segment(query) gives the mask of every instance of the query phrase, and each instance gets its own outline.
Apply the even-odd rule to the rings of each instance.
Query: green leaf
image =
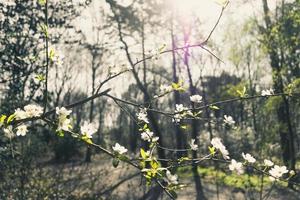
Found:
[[[147,155],[143,148],[141,148],[140,151],[140,153],[143,159],[146,159],[147,157]]]
[[[187,129],[187,125],[181,125],[180,128],[186,130]]]
[[[48,37],[48,28],[45,24],[41,24],[43,25],[40,25],[41,31],[45,36],[47,39]]]
[[[117,168],[119,164],[119,159],[115,158],[114,157],[112,163],[114,168]]]
[[[238,90],[236,91],[242,99],[244,97],[246,96],[246,87],[244,86],[242,91]]]
[[[212,105],[208,107],[211,109],[214,110],[219,110],[220,108],[214,105]]]
[[[159,166],[158,162],[154,160],[153,159],[150,163],[152,169],[157,169]]]
[[[42,6],[44,6],[45,5],[47,0],[38,0],[38,3]]]
[[[83,135],[82,138],[82,140],[89,144],[93,144],[92,140],[85,135]]]
[[[215,148],[216,147],[208,147],[209,149],[210,154],[214,155],[216,153]]]
[[[179,163],[183,163],[181,162],[186,161],[191,160],[187,157],[183,157],[179,158]]]
[[[0,118],[0,123],[3,124],[5,120],[7,117],[7,116],[2,114]]]
[[[7,119],[7,124],[8,124],[12,121],[13,121],[16,115],[14,114],[10,115]]]
[[[54,49],[50,49],[49,54],[49,58],[52,62],[53,61],[55,56],[55,52]]]
[[[177,83],[173,83],[171,84],[173,89],[174,90],[182,92],[186,90],[183,88],[183,81],[181,80]]]
[[[166,44],[164,44],[160,47],[159,47],[158,51],[159,49],[159,53],[161,53],[165,50],[166,46]]]
[[[57,131],[57,135],[60,137],[64,137],[64,131],[60,130],[61,131]]]
[[[46,80],[46,77],[42,74],[37,74],[35,77],[35,79],[41,82]]]

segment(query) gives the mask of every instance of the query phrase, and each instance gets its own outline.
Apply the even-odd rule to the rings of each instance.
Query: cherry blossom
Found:
[[[17,128],[16,135],[19,136],[25,136],[28,131],[27,126],[25,125],[19,125]]]
[[[149,122],[147,115],[147,111],[144,107],[143,109],[140,109],[140,111],[137,115],[137,117],[139,121],[143,121],[143,122],[148,124]]]
[[[273,89],[269,89],[267,90],[263,90],[261,94],[263,96],[269,96],[274,94],[274,90]]]
[[[202,101],[202,96],[198,95],[194,95],[190,96],[190,101],[196,103],[201,103]]]
[[[234,125],[235,123],[235,122],[232,117],[228,115],[224,115],[224,123],[228,124],[229,125]]]
[[[95,124],[87,122],[86,120],[83,125],[82,124],[80,131],[81,129],[81,134],[84,135],[85,135],[89,138],[91,139],[93,134],[97,132],[97,128],[96,128]]]
[[[243,165],[241,162],[238,162],[234,159],[232,159],[230,164],[229,165],[229,169],[232,171],[236,171],[239,175],[243,173],[244,172]]]
[[[272,182],[273,181],[281,177],[282,177],[282,175],[288,172],[287,168],[286,166],[282,166],[274,165],[274,166],[270,171],[269,169],[269,174],[272,176],[269,176],[269,178]]]
[[[229,159],[230,157],[229,158],[229,153],[226,148],[221,141],[221,139],[217,137],[216,137],[211,140],[211,144],[212,144],[214,148],[218,149],[221,153],[224,159]]]
[[[169,170],[167,170],[166,173],[167,178],[169,183],[175,185],[179,184],[178,183],[178,176],[176,174],[174,175],[173,176]]]
[[[264,160],[264,165],[270,167],[272,167],[274,164],[272,161],[265,159]]]
[[[145,131],[141,133],[141,138],[145,141],[146,141],[150,142],[154,134],[154,133],[148,130]]]
[[[243,158],[248,162],[251,163],[255,163],[256,161],[256,160],[253,156],[248,153],[245,153],[247,154],[242,153]]]
[[[18,120],[27,118],[28,116],[28,114],[23,110],[19,108],[15,110],[14,115],[15,113],[15,118]]]
[[[41,116],[41,115],[43,112],[43,108],[40,106],[32,104],[28,104],[30,105],[26,105],[24,108],[25,111],[27,116],[30,117],[37,117]]]
[[[191,139],[190,143],[189,144],[192,150],[197,151],[198,147],[199,146],[195,143],[195,139]]]
[[[113,150],[119,154],[123,154],[127,152],[128,150],[123,146],[122,146],[118,143],[116,143],[115,146],[112,147]]]

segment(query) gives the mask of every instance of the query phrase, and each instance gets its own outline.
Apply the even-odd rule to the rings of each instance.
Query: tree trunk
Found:
[[[206,199],[204,195],[203,188],[201,181],[201,178],[198,171],[198,167],[196,163],[194,161],[192,165],[192,170],[195,183],[195,187],[197,194],[196,198],[197,200],[201,200]],[[194,86],[190,69],[188,55],[189,57],[188,47],[185,52],[184,59],[184,63],[186,66],[188,74],[189,81],[189,85],[190,95],[194,95],[196,94],[196,90]],[[192,119],[192,137],[195,141],[196,144],[198,144],[198,127],[199,125],[197,120],[196,119]],[[197,159],[197,151],[193,151],[192,154],[193,159]],[[192,111],[194,114],[195,110],[195,106],[193,102],[192,103]],[[187,44],[187,40],[186,38],[185,44]]]
[[[187,147],[186,142],[186,138],[182,131],[181,130],[179,125],[178,124],[174,124],[175,128],[175,132],[176,138],[177,149],[186,149]],[[173,82],[176,83],[178,82],[177,70],[176,67],[177,67],[175,51],[172,51],[172,62],[173,78]],[[175,49],[176,47],[174,35],[173,30],[173,16],[172,14],[171,23],[171,29],[172,49]],[[178,104],[180,104],[180,95],[179,91],[174,91],[174,101],[175,105]],[[177,158],[182,158],[180,157],[186,156],[186,152],[181,151],[177,151]]]
[[[282,153],[282,157],[285,165],[291,170],[295,170],[295,165],[296,161],[295,156],[295,149],[293,139],[294,139],[294,135],[291,121],[290,119],[289,102],[286,96],[282,95],[280,103],[277,110],[277,116],[280,127],[279,126],[279,131]],[[278,55],[277,50],[278,48],[274,42],[271,36],[268,42],[268,52],[272,69],[273,77],[273,85],[275,93],[284,93],[284,86],[281,73],[282,67],[280,63],[283,58]],[[268,5],[267,0],[262,0],[263,4],[265,25],[267,27],[263,30],[263,34],[270,36],[272,29],[272,22],[269,13],[269,9]]]

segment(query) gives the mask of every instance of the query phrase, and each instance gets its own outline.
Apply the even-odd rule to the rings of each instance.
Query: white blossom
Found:
[[[25,125],[19,125],[17,128],[16,135],[19,136],[25,136],[28,131],[27,126]]]
[[[269,96],[274,94],[274,90],[273,89],[269,89],[267,90],[263,90],[261,94],[263,96]]]
[[[32,104],[28,104],[30,105],[26,105],[24,108],[25,111],[28,117],[37,117],[41,116],[41,115],[43,112],[43,108],[40,106]]]
[[[169,183],[175,185],[179,184],[178,183],[178,176],[176,174],[174,175],[173,176],[169,170],[167,170],[166,173],[167,178]]]
[[[56,114],[60,117],[66,117],[70,115],[72,111],[70,110],[68,110],[64,107],[58,108],[60,107],[56,107]]]
[[[28,117],[27,113],[23,110],[19,108],[15,110],[14,115],[15,113],[15,118],[18,120],[27,118]]]
[[[194,95],[190,96],[190,101],[196,103],[201,103],[202,101],[202,96],[198,95]]]
[[[256,161],[256,160],[251,154],[247,153],[246,154],[242,153],[243,158],[250,163],[255,163]]]
[[[187,114],[192,115],[191,111],[186,107],[182,105],[184,104],[176,104],[175,107],[175,112],[176,114],[174,115],[173,122],[179,123],[182,118]],[[187,112],[184,112],[185,111]]]
[[[65,117],[66,118],[59,118],[57,131],[61,131],[62,130],[67,131],[69,130],[71,125],[69,124],[71,124],[71,120],[70,119]]]
[[[149,122],[147,115],[147,111],[144,107],[144,109],[140,109],[140,111],[137,115],[137,117],[139,121],[143,121],[143,122],[148,124]]]
[[[159,137],[153,137],[152,140],[152,142],[157,142],[159,139]]]
[[[145,131],[141,133],[141,138],[145,141],[151,142],[152,136],[153,138],[154,133],[148,130]]]
[[[279,178],[283,176],[282,175],[288,172],[288,171],[286,166],[282,166],[274,165],[274,166],[270,171],[269,169],[269,174],[272,176],[269,176],[269,178],[271,181],[275,181],[274,180]]]
[[[264,165],[270,167],[272,167],[274,164],[272,161],[265,159],[264,160]]]
[[[68,131],[70,128],[71,121],[68,117],[72,111],[70,110],[68,110],[64,107],[58,108],[60,107],[56,107],[56,113],[58,116],[58,126],[57,131],[59,131],[63,130]]]
[[[191,139],[190,143],[189,144],[192,150],[197,151],[198,147],[199,146],[195,143],[195,139]]]
[[[182,111],[188,110],[188,108],[184,106],[182,105],[184,104],[176,104],[175,107],[175,111],[178,112],[184,112]]]
[[[3,129],[5,136],[9,138],[13,138],[14,136],[13,127],[11,125],[7,126],[7,127]]]
[[[95,125],[96,124],[90,123],[89,124],[86,120],[83,125],[82,124],[80,131],[81,129],[81,134],[84,135],[85,135],[89,138],[91,139],[93,134],[97,132],[97,129]]]
[[[216,137],[211,140],[211,144],[212,144],[214,148],[218,149],[221,153],[224,159],[229,159],[230,157],[229,158],[229,153],[226,148],[221,141],[221,139],[217,137]]]
[[[232,159],[230,164],[229,165],[229,169],[232,171],[236,171],[239,175],[243,173],[244,172],[243,165],[241,162],[238,162],[234,159]]]
[[[228,124],[229,125],[234,125],[235,123],[235,122],[232,117],[228,115],[224,115],[224,123]]]
[[[118,143],[116,143],[115,146],[112,147],[113,150],[119,154],[123,154],[127,152],[128,150],[123,146],[122,146]]]
[[[160,86],[160,90],[162,93],[166,93],[172,91],[173,90],[172,86],[166,85],[164,84]]]

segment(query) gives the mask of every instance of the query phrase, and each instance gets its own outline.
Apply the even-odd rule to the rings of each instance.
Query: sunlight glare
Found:
[[[213,0],[169,0],[169,4],[174,10],[178,15],[187,17],[193,15],[200,17],[206,16],[207,17],[211,16],[212,14],[215,15],[216,11],[219,7]]]

